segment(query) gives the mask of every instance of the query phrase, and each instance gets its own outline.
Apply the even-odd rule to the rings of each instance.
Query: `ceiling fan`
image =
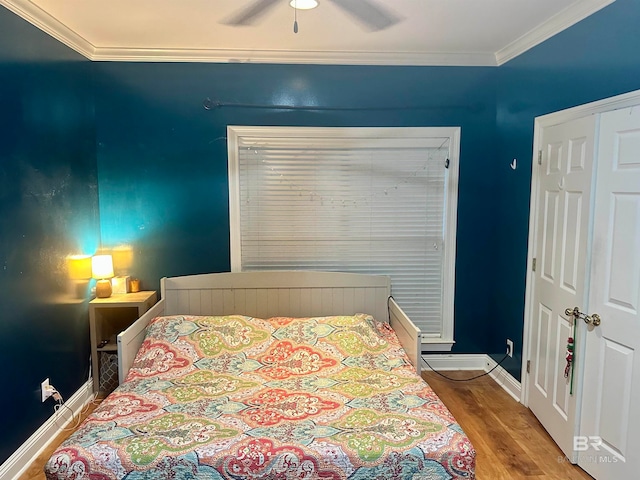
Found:
[[[360,22],[368,29],[372,31],[377,31],[385,29],[394,25],[400,21],[400,17],[383,7],[374,0],[328,0],[343,10],[355,19]],[[241,9],[223,22],[224,24],[241,26],[254,24],[278,3],[284,2],[285,0],[254,0],[251,4]]]

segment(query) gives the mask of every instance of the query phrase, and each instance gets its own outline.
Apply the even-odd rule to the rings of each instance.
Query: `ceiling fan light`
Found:
[[[315,0],[291,0],[290,2],[290,6],[297,9],[302,10],[307,10],[315,8],[318,6],[318,2]]]

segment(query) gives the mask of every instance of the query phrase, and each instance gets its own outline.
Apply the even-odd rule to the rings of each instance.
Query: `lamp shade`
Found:
[[[92,257],[92,266],[93,278],[98,279],[104,279],[113,277],[114,273],[112,257],[111,255],[96,255]]]
[[[87,280],[92,278],[92,261],[91,256],[78,255],[67,256],[67,266],[69,279],[74,280]]]

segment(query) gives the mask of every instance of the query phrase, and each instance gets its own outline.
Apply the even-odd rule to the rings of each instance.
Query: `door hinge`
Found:
[[[534,258],[532,260],[532,271],[535,272],[536,270],[537,260],[538,259]]]
[[[527,360],[526,369],[526,373],[529,374],[530,374],[530,360]]]
[[[541,165],[542,165],[542,152],[543,154],[542,150],[539,150],[538,153],[538,164]]]

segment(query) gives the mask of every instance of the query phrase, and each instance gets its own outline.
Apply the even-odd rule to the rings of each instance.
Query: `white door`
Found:
[[[593,241],[589,296],[589,314],[597,313],[602,320],[599,326],[590,326],[586,338],[585,368],[578,448],[578,464],[597,479],[624,478],[638,478],[640,470],[640,235],[640,106],[601,114],[597,167],[597,176],[593,224]]]
[[[573,380],[573,395],[571,391],[571,371],[565,379],[567,341],[573,334],[573,318],[565,314],[565,308],[577,306],[584,309],[587,256],[596,117],[592,115],[543,129],[541,146],[541,165],[537,167],[538,185],[534,244],[536,264],[533,282],[533,299],[530,310],[530,372],[528,376],[528,406],[568,458],[572,458],[574,436],[577,432],[577,405],[575,391],[577,378]]]

